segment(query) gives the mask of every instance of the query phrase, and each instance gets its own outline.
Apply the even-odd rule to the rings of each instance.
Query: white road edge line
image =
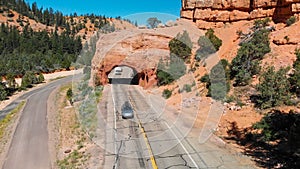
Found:
[[[118,168],[117,161],[117,152],[118,154],[117,150],[117,147],[116,142],[117,138],[116,127],[117,129],[116,122],[116,113],[115,102],[113,94],[113,85],[111,85],[111,91],[113,104],[114,118],[114,126],[113,131],[114,131],[115,147],[115,164],[114,169],[117,169]]]
[[[199,169],[198,165],[196,163],[189,153],[185,147],[181,142],[174,132],[168,124],[167,122],[164,122],[165,124],[175,137],[176,139],[184,150],[188,156],[191,160],[193,164],[194,164],[197,169]]]

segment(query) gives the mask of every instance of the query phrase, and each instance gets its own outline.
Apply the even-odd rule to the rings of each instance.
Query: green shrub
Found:
[[[269,22],[271,21],[270,18],[267,18],[263,19],[259,19],[254,21],[254,27],[252,28],[256,29],[263,28],[267,26],[269,26]]]
[[[214,36],[214,31],[213,29],[209,29],[205,34],[206,38],[207,36],[208,38],[214,47],[217,52],[222,45],[222,40],[220,39],[215,35]]]
[[[192,86],[188,84],[185,84],[183,87],[183,91],[186,91],[187,93],[192,91]]]
[[[158,70],[157,73],[158,71],[157,75],[158,81],[158,85],[160,86],[169,84],[173,82],[174,80],[174,79],[169,73],[162,70]]]
[[[163,62],[163,60],[161,58],[158,64],[157,71],[158,85],[160,86],[169,84],[183,76],[186,72],[186,68],[185,64],[183,60],[171,54],[170,58],[170,62]]]
[[[205,36],[200,36],[198,40],[198,44],[200,47],[197,51],[197,53],[195,58],[198,62],[199,61],[204,58],[211,54],[215,53],[216,52],[216,48],[213,45],[209,38]]]
[[[263,56],[271,51],[269,44],[269,40],[268,35],[269,35],[269,31],[265,29],[261,29],[261,30],[255,32],[250,40],[246,42],[241,44],[241,46],[238,51],[237,55],[232,61],[230,69],[230,75],[231,79],[235,79],[235,85],[240,86],[248,85],[253,75],[255,75],[259,73],[261,68],[260,67],[260,62],[263,58]]]
[[[207,96],[211,97],[216,100],[224,100],[226,97],[228,90],[229,92],[229,87],[227,82],[215,82],[217,83],[213,83],[209,86],[209,90]]]
[[[170,53],[186,61],[187,60],[188,60],[191,54],[191,50],[193,46],[192,43],[192,42],[187,31],[184,31],[183,34],[179,34],[169,42]]]
[[[7,93],[5,85],[1,82],[0,83],[0,101],[5,100],[7,96]]]
[[[228,96],[226,96],[225,102],[230,103],[235,101],[237,99],[232,95]]]
[[[287,18],[286,25],[289,26],[290,26],[296,22],[297,20],[295,16],[291,16],[288,20]]]
[[[44,82],[45,79],[42,73],[39,73],[38,79],[38,83],[40,83]]]
[[[71,105],[73,104],[73,99],[72,101],[73,96],[73,92],[71,88],[70,87],[67,91],[66,96]]]
[[[295,94],[299,97],[300,95],[300,86],[299,88],[300,84],[300,50],[298,49],[296,49],[295,54],[297,58],[295,62],[293,64],[293,72],[290,76],[289,81],[291,85],[291,92]]]
[[[170,98],[172,94],[172,91],[171,91],[167,89],[166,88],[163,92],[162,96],[166,99]]]
[[[197,51],[195,58],[196,61],[200,61],[204,58],[205,58],[209,55],[214,53],[217,52],[222,45],[222,40],[217,37],[214,33],[213,29],[209,29],[205,34],[205,36],[200,36],[198,40],[198,44],[200,47]]]
[[[200,78],[200,81],[203,83],[208,83],[210,81],[209,76],[210,75],[206,74]]]
[[[209,79],[207,76],[202,79],[204,81],[205,81],[208,79],[210,81],[206,82],[206,86],[208,89],[208,91],[207,96],[211,97],[216,100],[222,100],[226,99],[226,96],[230,89],[230,82],[229,73],[225,73],[229,71],[229,70],[227,62],[221,60],[211,69]]]
[[[32,87],[33,84],[37,84],[38,82],[38,80],[34,73],[30,71],[28,71],[28,73],[27,71],[23,77],[22,76],[21,88],[25,89],[26,88]]]
[[[268,67],[266,71],[262,74],[259,80],[260,81],[258,85],[257,84],[257,89],[259,92],[259,98],[257,101],[257,106],[263,109],[269,108],[282,105],[282,104],[286,104],[290,99],[290,94],[289,89],[290,91],[290,85],[289,81],[287,77],[287,73],[289,69],[290,68],[280,68],[277,72],[273,66],[269,67]]]

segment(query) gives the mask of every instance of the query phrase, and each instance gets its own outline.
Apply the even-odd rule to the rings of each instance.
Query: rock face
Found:
[[[138,79],[141,86],[147,87],[156,83],[156,75],[155,71],[158,60],[162,57],[164,58],[168,56],[168,42],[172,38],[164,35],[141,31],[138,33],[133,33],[130,31],[121,31],[101,37],[97,45],[97,49],[95,56],[93,60],[93,64],[92,70],[94,70],[94,75],[98,76],[99,81],[100,79],[100,84],[108,84],[108,75],[111,70],[115,67],[121,65],[130,67],[134,69],[137,73]]]
[[[283,22],[287,19],[293,15],[296,15],[300,13],[300,0],[182,0],[182,4],[181,17],[187,19],[191,20],[196,23],[199,28],[221,27],[224,23],[229,22],[234,22],[244,20],[252,20],[261,18],[270,17],[276,22]]]
[[[143,86],[144,88],[148,88],[157,83],[156,70],[159,59],[167,60],[170,54],[169,47],[169,41],[176,36],[178,32],[182,33],[182,30],[187,30],[194,44],[196,44],[199,36],[203,35],[203,31],[200,31],[195,25],[185,21],[176,21],[176,26],[153,29],[140,29],[124,30],[102,35],[97,42],[96,51],[92,61],[91,77],[90,85],[99,84],[106,84],[109,82],[108,75],[116,66],[127,66],[133,68],[137,73],[135,77],[137,76],[139,85]],[[195,46],[194,52],[197,48],[197,46]]]

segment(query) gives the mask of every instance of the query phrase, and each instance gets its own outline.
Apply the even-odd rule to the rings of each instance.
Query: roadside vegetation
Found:
[[[222,40],[217,37],[214,33],[213,29],[209,29],[205,34],[205,36],[200,36],[198,40],[198,44],[200,47],[197,51],[196,53],[195,60],[199,62],[200,61],[205,59],[210,55],[217,52],[222,45]]]
[[[300,148],[300,113],[292,109],[287,112],[279,108],[282,106],[288,106],[299,107],[299,92],[298,88],[299,84],[299,72],[300,54],[298,48],[295,52],[298,59],[294,62],[292,72],[289,67],[285,68],[282,67],[276,70],[273,66],[265,67],[260,75],[259,82],[256,86],[257,94],[249,96],[251,100],[259,110],[264,110],[259,112],[263,113],[263,118],[251,126],[243,129],[239,128],[236,123],[232,123],[231,127],[228,131],[228,140],[234,140],[238,144],[245,148],[245,154],[246,154],[255,158],[258,165],[265,168],[299,168],[300,154],[299,156]]]
[[[268,168],[299,168],[300,164],[300,158],[299,154],[300,150],[300,114],[293,111],[288,112],[284,112],[277,110],[270,110],[262,119],[262,120],[254,124],[250,127],[241,129],[237,126],[236,122],[231,123],[231,127],[229,128],[228,133],[229,137],[224,139],[230,140],[234,140],[238,145],[244,146],[245,154],[254,158],[256,162],[259,167]]]
[[[230,90],[230,73],[229,64],[227,60],[223,59],[217,63],[211,70],[209,75],[207,74],[201,77],[200,80],[202,82],[206,84],[206,88],[208,89],[207,96],[210,97],[211,97],[216,100],[224,101],[225,97],[226,99],[227,94]]]
[[[97,76],[91,77],[91,62],[96,50],[96,43],[99,37],[98,33],[91,37],[89,42],[85,45],[83,50],[81,51],[80,56],[76,63],[76,64],[81,66],[83,69],[84,76],[82,80],[78,82],[73,84],[72,93],[72,98],[68,98],[76,107],[78,114],[78,119],[82,128],[89,136],[92,140],[95,136],[95,132],[98,124],[98,120],[97,115],[98,110],[97,106],[101,99],[102,95],[103,88],[97,79]],[[89,85],[89,80],[94,77],[95,82],[94,87]],[[70,95],[70,90],[69,93]]]
[[[22,90],[27,90],[25,89],[30,88],[37,84],[43,83],[45,79],[42,73],[36,74],[30,71],[29,71],[25,73],[25,74],[22,78],[21,86],[20,86],[16,83],[14,75],[10,74],[8,74],[6,78],[6,83],[2,82],[2,79],[0,75],[0,102],[8,98],[6,97],[13,95],[14,92]]]
[[[158,84],[159,86],[166,85],[170,84],[184,75],[185,75],[186,71],[186,67],[185,62],[189,60],[191,55],[192,42],[187,31],[184,31],[182,34],[180,33],[174,38],[169,42],[170,52],[170,58],[171,59],[167,60],[160,59],[158,65],[157,69]]]
[[[109,18],[100,15],[90,14],[81,15],[79,16],[75,13],[68,15],[64,15],[59,11],[55,11],[51,8],[42,9],[34,1],[31,5],[23,0],[5,0],[0,2],[0,14],[8,18],[8,22],[0,24],[0,38],[1,36],[0,46],[0,101],[5,99],[16,91],[25,89],[43,81],[42,73],[51,73],[57,70],[68,70],[78,66],[75,64],[78,55],[88,55],[93,58],[93,52],[90,52],[90,46],[94,50],[95,46],[87,43],[83,44],[86,40],[87,31],[89,30],[88,23],[92,24],[95,30],[99,30],[103,33],[108,33],[116,30],[115,26],[109,22]],[[50,26],[43,30],[35,31],[29,21],[28,18],[45,25]],[[16,21],[21,27],[10,26],[15,14],[12,10],[20,13],[19,17]],[[16,84],[14,78],[23,77],[21,87]],[[132,23],[130,20],[116,17],[117,20],[123,20]],[[82,36],[77,35],[81,30],[85,30]],[[2,77],[7,83],[2,82]],[[53,27],[51,31],[47,29]],[[99,38],[94,38],[92,40],[96,40]],[[34,76],[38,76],[36,80]]]
[[[73,168],[82,168],[86,167],[87,163],[91,156],[87,151],[87,147],[91,142],[85,133],[83,129],[80,124],[79,120],[74,107],[72,107],[69,101],[70,94],[71,84],[67,84],[69,85],[62,86],[56,96],[57,114],[59,134],[58,133],[59,139],[57,147],[57,158],[58,156],[57,164],[58,168],[62,169]]]
[[[191,53],[191,52],[193,45],[188,33],[185,29],[182,34],[180,33],[178,33],[176,37],[172,39],[169,43],[170,53],[170,55],[173,55],[185,61],[187,61],[190,59]]]
[[[8,138],[12,131],[11,131],[15,121],[17,120],[18,114],[24,106],[26,102],[24,101],[22,101],[16,108],[9,113],[2,119],[0,121],[0,141],[2,146],[1,146],[0,152],[2,153],[3,150],[2,149],[4,145],[6,145]]]
[[[164,89],[162,96],[166,99],[170,98],[172,94],[172,91],[168,89]]]
[[[78,89],[83,89],[83,92],[77,94],[82,98],[85,98],[82,100],[78,100],[76,101],[80,101],[78,109],[79,117],[80,122],[84,130],[88,133],[91,138],[94,138],[95,136],[96,129],[98,124],[97,122],[98,122],[97,114],[98,110],[97,106],[100,100],[102,93],[103,87],[101,86],[99,86],[95,88],[87,87],[90,88],[86,90],[82,88],[82,87],[86,86],[86,82],[84,85],[79,87]]]
[[[263,115],[262,119],[248,127],[243,128],[239,128],[238,122],[232,122],[227,131],[228,136],[223,139],[233,141],[244,148],[244,153],[254,158],[259,167],[268,168],[299,168],[300,155],[300,115],[296,108],[299,107],[300,85],[300,50],[296,49],[295,54],[297,58],[292,67],[284,67],[276,68],[272,65],[261,66],[261,62],[265,55],[271,51],[270,47],[269,36],[270,28],[268,28],[270,19],[255,20],[251,33],[244,35],[241,32],[241,38],[240,47],[235,58],[229,63],[225,60],[221,60],[218,64],[213,67],[209,73],[201,77],[199,81],[206,84],[207,90],[207,95],[214,99],[229,103],[235,102],[229,105],[235,105],[242,108],[246,103],[253,105],[253,110]],[[202,47],[202,53],[207,54],[213,53],[212,46],[206,48]],[[199,43],[204,46],[209,42],[202,38]],[[206,55],[199,55],[198,61],[202,60]],[[258,78],[258,82],[254,84],[252,80]],[[282,106],[288,110],[285,112]],[[230,90],[230,96],[227,95]],[[292,18],[290,22],[294,22]]]
[[[250,36],[250,38],[246,39],[243,40],[239,49],[237,55],[232,61],[230,68],[231,68],[230,73],[231,79],[234,80],[234,85],[237,86],[242,86],[249,85],[251,81],[253,75],[258,75],[260,72],[261,68],[260,63],[264,56],[266,54],[270,52],[269,34],[269,30],[268,30],[264,27],[267,26],[269,21],[268,19],[263,19],[265,20],[259,20],[255,21],[253,29],[254,31]]]

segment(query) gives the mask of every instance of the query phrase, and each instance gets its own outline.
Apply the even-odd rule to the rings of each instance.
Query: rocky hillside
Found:
[[[60,34],[65,31],[71,35],[80,36],[84,42],[88,40],[94,33],[100,30],[104,32],[111,32],[117,30],[130,29],[136,27],[128,20],[124,20],[120,17],[115,18],[111,18],[99,15],[92,14],[78,15],[76,13],[68,15],[64,15],[61,11],[54,11],[52,8],[48,9],[39,8],[35,2],[31,6],[22,0],[18,1],[12,0],[7,0],[9,1],[0,2],[0,24],[4,23],[5,25],[10,26],[16,27],[19,31],[23,30],[24,26],[27,26],[36,32],[44,31],[45,30],[50,33],[56,31]]]
[[[253,20],[261,18],[270,17],[276,22],[282,22],[284,21],[293,15],[299,15],[300,11],[300,0],[182,0],[182,4],[181,17],[187,19],[191,20],[196,23],[199,28],[223,27],[224,23],[233,22],[245,20]]]

